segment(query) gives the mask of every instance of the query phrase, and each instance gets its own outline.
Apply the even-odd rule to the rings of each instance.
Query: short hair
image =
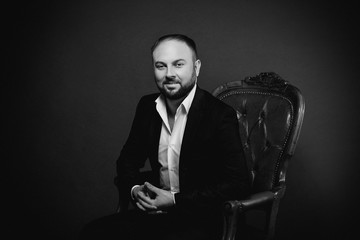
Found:
[[[197,49],[195,41],[188,37],[188,36],[181,34],[170,34],[162,36],[152,45],[151,50],[151,55],[159,44],[167,40],[176,40],[182,42],[183,42],[192,50],[194,54],[195,60],[199,58],[198,57]]]

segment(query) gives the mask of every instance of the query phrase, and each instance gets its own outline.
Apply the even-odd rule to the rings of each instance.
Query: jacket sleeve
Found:
[[[125,199],[130,199],[130,192],[132,187],[136,184],[141,183],[139,177],[140,179],[139,169],[143,167],[148,156],[148,150],[145,143],[146,135],[147,123],[143,120],[146,119],[146,113],[148,110],[147,101],[143,98],[139,102],[136,109],[135,115],[130,131],[128,138],[121,151],[118,159],[116,163],[117,177],[117,183],[119,190],[120,198]]]

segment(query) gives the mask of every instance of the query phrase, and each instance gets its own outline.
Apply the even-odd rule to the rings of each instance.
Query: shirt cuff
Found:
[[[140,185],[136,185],[132,187],[131,190],[130,194],[133,201],[134,200],[135,200],[134,196],[133,195],[133,191],[136,187],[140,187]]]
[[[176,192],[171,192],[172,194],[173,201],[174,205],[176,205],[175,196]]]

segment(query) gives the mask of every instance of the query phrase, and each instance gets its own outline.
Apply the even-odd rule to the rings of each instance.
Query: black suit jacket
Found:
[[[211,211],[220,212],[221,203],[226,200],[242,198],[249,194],[249,181],[247,169],[240,138],[238,124],[235,111],[229,106],[214,97],[209,93],[197,87],[193,102],[189,111],[180,154],[179,169],[180,193],[175,194],[176,208],[182,212],[197,213]],[[124,198],[130,198],[130,188],[136,184],[143,184],[144,179],[139,178],[139,169],[144,166],[146,159],[149,159],[152,171],[149,178],[145,179],[155,185],[159,186],[159,173],[160,165],[158,161],[158,151],[162,120],[157,112],[155,100],[160,94],[151,94],[143,97],[138,104],[130,133],[117,162],[117,170],[119,187]]]

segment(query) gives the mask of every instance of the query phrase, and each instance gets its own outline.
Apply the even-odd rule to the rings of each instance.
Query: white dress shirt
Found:
[[[168,190],[174,193],[180,192],[179,173],[179,164],[180,154],[183,136],[187,120],[188,113],[190,109],[195,94],[196,88],[196,84],[186,98],[182,102],[177,109],[175,116],[174,123],[172,131],[169,124],[165,97],[161,94],[156,100],[156,108],[159,114],[162,119],[162,125],[160,137],[159,142],[159,149],[158,153],[159,159],[159,163],[161,164],[160,173],[160,187],[165,190]]]

